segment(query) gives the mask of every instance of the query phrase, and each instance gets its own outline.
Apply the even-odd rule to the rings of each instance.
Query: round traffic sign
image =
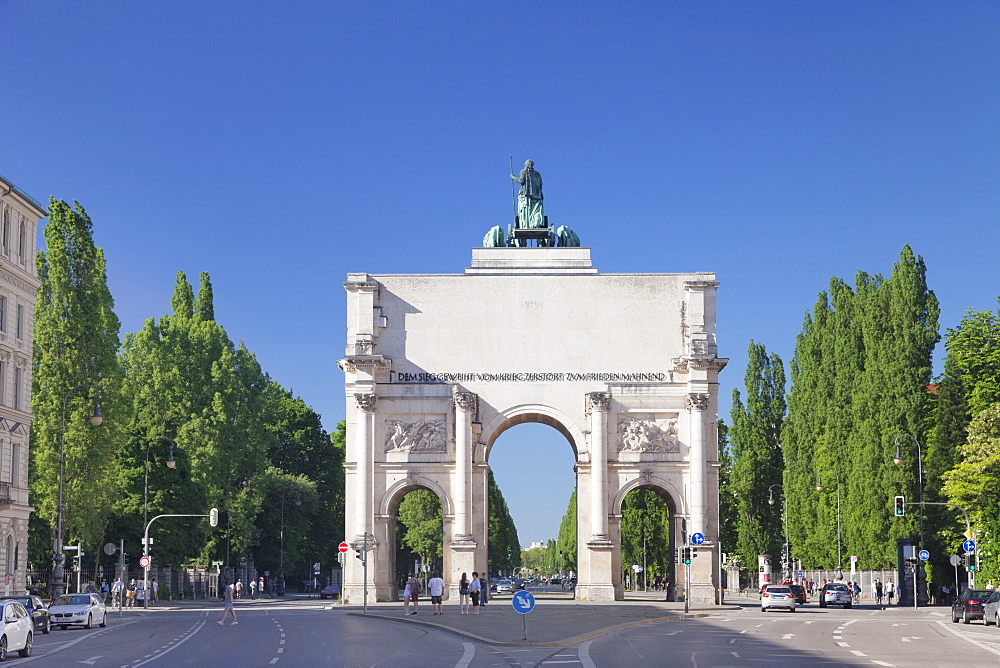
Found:
[[[115,554],[117,550],[117,546],[112,543],[106,543],[103,548],[105,554],[110,556]]]
[[[976,542],[970,539],[964,541],[962,545],[964,550],[967,552],[974,552],[976,549]]]
[[[950,558],[950,564],[953,566],[957,566],[961,563],[962,559],[962,558],[957,555],[952,555]]]
[[[930,554],[928,550],[921,550],[918,554],[919,559],[924,561],[929,560],[930,556]]]
[[[512,601],[512,606],[516,612],[523,614],[531,613],[535,605],[535,598],[528,590],[519,590],[513,594]]]
[[[345,553],[349,550],[350,546],[347,542],[341,542],[338,549],[341,553]]]
[[[701,532],[692,534],[691,539],[691,543],[695,545],[702,545],[705,541],[705,537]]]
[[[150,564],[150,559],[148,556],[144,556],[140,558],[139,563],[140,567],[144,568],[148,568]]]

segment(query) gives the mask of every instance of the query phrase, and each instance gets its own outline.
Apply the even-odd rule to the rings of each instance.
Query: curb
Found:
[[[667,616],[625,623],[600,629],[581,635],[556,641],[535,642],[531,641],[498,641],[471,633],[457,628],[422,620],[402,619],[398,617],[359,612],[347,612],[347,615],[421,626],[442,631],[487,645],[514,647],[563,647],[573,645],[617,631],[632,627],[662,622],[707,617],[709,613],[693,613]]]

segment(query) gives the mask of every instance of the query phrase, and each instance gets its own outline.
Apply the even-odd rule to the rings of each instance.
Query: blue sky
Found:
[[[833,275],[852,279],[857,269],[887,274],[905,242],[927,261],[929,282],[942,303],[941,326],[954,326],[966,309],[996,308],[998,242],[1000,5],[992,2],[628,2],[464,3],[94,2],[0,1],[5,83],[1,109],[0,172],[41,202],[50,196],[82,202],[94,220],[96,242],[107,250],[109,280],[125,332],[166,311],[176,272],[211,272],[218,316],[233,338],[244,340],[272,376],[314,406],[330,429],[344,416],[343,379],[335,364],[343,351],[345,273],[461,273],[488,228],[511,219],[508,153],[519,163],[531,157],[545,178],[546,214],[576,231],[605,272],[718,272],[719,353],[732,359],[723,376],[724,419],[733,387],[741,385],[747,345],[752,338],[789,361],[803,317]],[[573,481],[569,446],[549,428],[523,426],[505,434],[492,462],[520,529],[522,543],[554,536]]]

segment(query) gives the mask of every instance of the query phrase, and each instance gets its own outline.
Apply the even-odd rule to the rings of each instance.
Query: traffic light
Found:
[[[904,503],[904,496],[895,496],[895,516],[900,517],[905,516]]]
[[[512,551],[509,547],[508,550],[507,557],[510,558],[512,557]]]
[[[363,560],[363,550],[361,549],[357,549],[355,550],[356,554],[356,558],[360,560]]]
[[[217,508],[211,508],[209,516],[210,522],[210,526],[214,527],[218,526],[219,512]]]
[[[675,548],[673,552],[673,563],[677,564],[678,562],[679,564],[679,548]]]
[[[129,554],[123,552],[123,562],[127,567],[129,564]]]
[[[690,552],[690,559],[697,558],[698,554],[697,548],[695,547],[691,547],[693,548],[689,548]]]
[[[968,568],[969,573],[970,572],[975,572],[976,570],[976,565],[974,560],[970,558]]]
[[[683,547],[683,564],[690,564],[692,559],[691,552],[692,554],[692,549],[689,547]]]

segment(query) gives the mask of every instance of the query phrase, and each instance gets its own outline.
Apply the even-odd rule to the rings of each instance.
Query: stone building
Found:
[[[41,204],[0,175],[0,565],[3,569],[5,594],[19,594],[25,592],[25,581],[29,515],[33,509],[29,504],[28,477],[31,415],[30,410],[31,401],[34,312],[39,281],[36,276],[35,252],[39,220],[47,215]]]

